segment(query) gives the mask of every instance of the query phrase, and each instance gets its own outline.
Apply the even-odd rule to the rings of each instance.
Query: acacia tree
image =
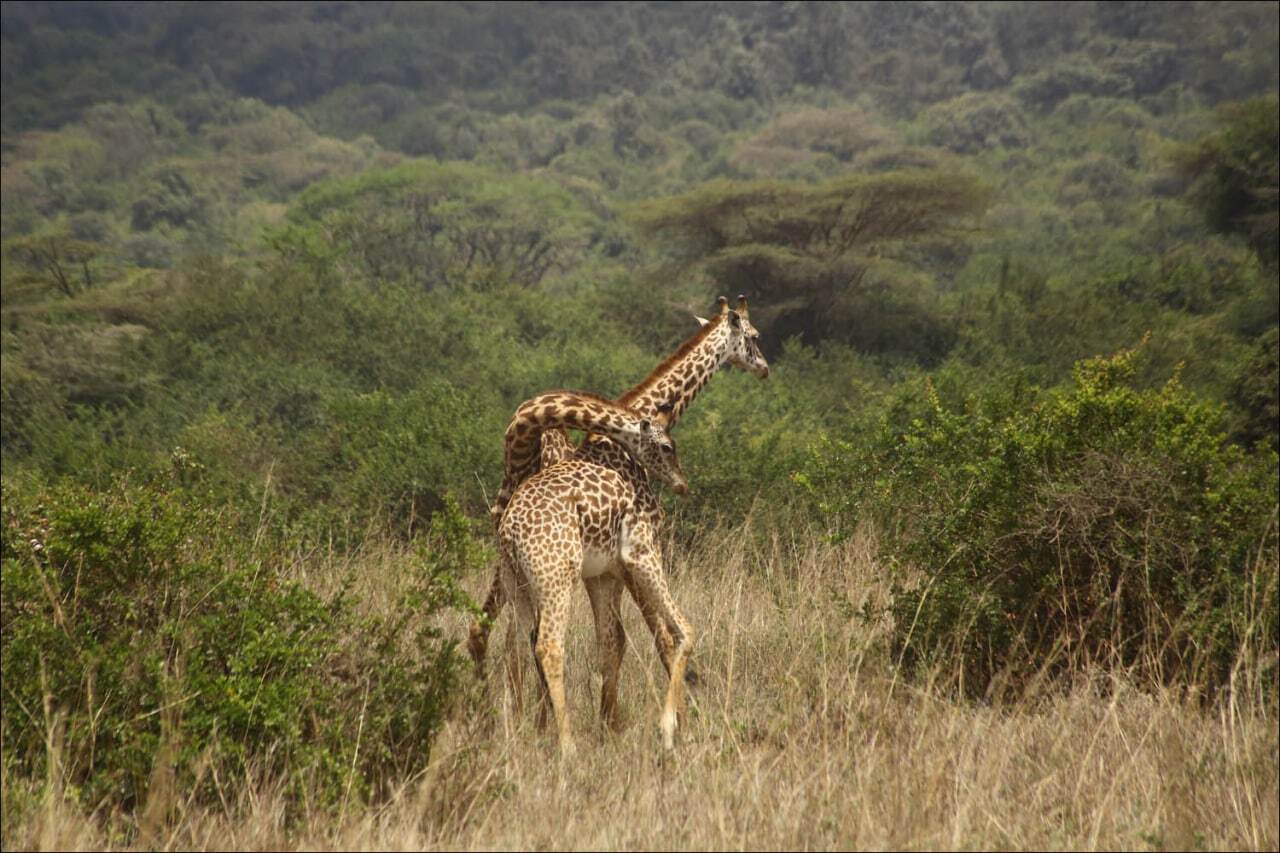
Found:
[[[748,291],[757,295],[775,341],[796,334],[810,341],[834,338],[868,351],[910,354],[932,362],[949,347],[950,332],[927,302],[928,295],[921,285],[930,256],[950,252],[962,244],[989,203],[989,193],[972,177],[926,169],[879,174],[843,176],[818,184],[791,182],[714,182],[682,196],[645,203],[635,208],[633,221],[643,235],[670,248],[676,261],[706,274],[720,292]]]
[[[105,247],[99,244],[76,239],[67,233],[60,232],[16,238],[5,245],[5,255],[19,266],[18,283],[32,283],[51,288],[69,298],[94,285],[93,264],[105,252]]]
[[[404,165],[351,178],[318,183],[301,194],[291,210],[288,224],[273,237],[275,245],[285,258],[314,268],[323,275],[374,283],[394,281],[412,282],[426,289],[458,284],[480,269],[493,270],[506,280],[534,288],[551,272],[571,267],[599,235],[602,224],[569,191],[550,181],[522,176],[505,176],[470,164],[425,162]]]

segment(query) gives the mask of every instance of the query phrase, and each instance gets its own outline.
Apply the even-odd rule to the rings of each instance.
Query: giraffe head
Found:
[[[739,294],[737,309],[730,309],[728,300],[722,295],[717,300],[720,315],[728,330],[726,361],[762,379],[768,378],[769,366],[758,345],[759,332],[750,322],[747,300],[744,294]],[[702,318],[696,318],[703,326],[710,322]]]
[[[640,419],[637,424],[636,441],[628,449],[637,462],[643,466],[648,474],[666,483],[675,494],[683,496],[688,494],[688,484],[679,462],[674,443],[667,431],[670,407],[665,407],[652,419]]]

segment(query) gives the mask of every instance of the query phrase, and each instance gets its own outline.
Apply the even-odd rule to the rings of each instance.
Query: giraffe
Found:
[[[724,295],[717,298],[718,314],[710,320],[695,317],[701,328],[638,384],[618,398],[619,402],[653,418],[664,411],[672,427],[715,372],[729,363],[763,379],[769,376],[769,367],[758,346],[759,333],[749,321],[749,310],[745,295],[739,293],[737,310],[731,310]],[[534,465],[542,468],[574,456],[606,465],[621,465],[626,454],[618,454],[616,445],[605,439],[589,440],[580,448],[572,447],[563,429],[548,429],[541,434],[540,461]],[[501,567],[497,566],[482,610],[483,616],[470,626],[468,644],[469,653],[481,673],[487,651],[488,633],[505,603],[501,581]],[[668,665],[671,645],[664,627],[654,614],[642,609],[642,614],[653,637],[664,666]],[[496,526],[505,507],[504,494],[501,490],[491,512]],[[629,580],[623,579],[634,601],[641,602]]]
[[[572,428],[603,436],[624,446],[633,458],[651,472],[667,472],[669,466],[653,456],[654,447],[671,454],[674,446],[661,442],[668,437],[652,429],[652,423],[627,407],[593,394],[574,391],[553,391],[541,394],[522,403],[517,409],[504,434],[504,480],[490,512],[496,529],[516,487],[542,467],[544,436],[565,437],[565,429]],[[682,478],[672,479],[668,476],[660,476],[678,495],[687,493],[687,484]],[[664,427],[672,411],[669,406],[659,406],[654,418]]]
[[[765,379],[769,374],[768,364],[758,349],[758,332],[750,323],[746,298],[740,294],[737,310],[730,310],[726,298],[718,298],[719,313],[710,320],[696,318],[702,328],[636,386],[618,399],[643,414],[667,413],[667,423],[672,426],[715,372],[729,363]],[[677,655],[683,639],[691,638],[687,623],[681,624],[673,604],[667,605],[652,583],[636,576],[624,559],[621,572],[584,577],[592,607],[602,656],[603,682],[601,700],[601,715],[616,729],[619,720],[616,698],[617,672],[625,642],[619,608],[621,588],[625,587],[639,606],[669,676],[679,668],[682,679],[687,652]],[[617,444],[605,438],[589,438],[580,448],[572,449],[562,429],[543,432],[540,465],[546,471],[568,462],[594,465],[617,472],[627,481],[639,506],[656,505],[656,499],[647,483],[632,476],[633,464]],[[484,605],[484,616],[472,625],[468,645],[478,669],[482,670],[489,628],[506,601],[502,569],[499,563]],[[660,557],[656,544],[656,520],[650,520],[636,532],[637,546],[630,553],[642,553],[646,561],[658,560],[657,577],[661,579]],[[664,742],[669,739],[664,709]],[[668,707],[679,706],[678,694]],[[506,507],[497,508],[499,517]]]
[[[617,588],[624,572],[633,578],[634,587],[648,608],[664,619],[675,639],[661,724],[664,747],[673,747],[685,665],[693,634],[667,590],[655,534],[663,513],[644,472],[668,482],[679,495],[688,491],[672,444],[659,438],[649,446],[640,446],[637,459],[618,460],[616,467],[575,459],[560,461],[531,476],[515,490],[498,524],[502,585],[506,599],[515,603],[516,617],[529,634],[543,691],[543,721],[549,706],[555,717],[559,743],[564,754],[573,750],[564,689],[565,639],[573,587],[580,576],[591,590],[600,590],[603,583]],[[593,605],[603,676],[602,715],[616,727],[617,678],[625,639],[616,618],[608,619]],[[616,612],[617,596],[611,602]]]

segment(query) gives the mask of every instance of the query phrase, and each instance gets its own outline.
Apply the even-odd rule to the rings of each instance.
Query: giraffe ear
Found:
[[[640,421],[640,428],[642,432],[647,433],[651,430],[651,422],[647,419],[645,419]]]
[[[664,403],[658,406],[658,410],[654,420],[661,428],[665,429],[671,424],[671,418],[674,408],[671,403]]]
[[[709,320],[695,315],[694,319],[700,324],[698,325],[705,327],[709,322]]]
[[[738,312],[733,310],[729,310],[728,314],[731,324],[736,328],[740,328],[742,318]]]

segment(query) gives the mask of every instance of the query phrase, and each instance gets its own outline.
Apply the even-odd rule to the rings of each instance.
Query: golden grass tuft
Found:
[[[698,675],[674,755],[660,749],[656,727],[663,672],[635,607],[624,605],[629,641],[620,693],[631,723],[620,735],[605,733],[598,723],[593,637],[585,596],[580,594],[570,635],[567,687],[579,751],[570,761],[559,760],[551,732],[538,732],[533,707],[513,713],[494,659],[493,676],[459,703],[423,776],[406,780],[381,804],[347,803],[340,813],[301,806],[305,819],[290,828],[283,815],[298,808],[269,780],[223,780],[227,798],[217,809],[189,807],[177,791],[165,826],[143,842],[126,816],[87,815],[40,784],[4,775],[4,849],[89,849],[136,845],[169,849],[398,849],[871,848],[1274,849],[1280,846],[1280,770],[1274,651],[1249,663],[1230,696],[1211,704],[1184,691],[1141,689],[1121,675],[1085,671],[1070,685],[988,705],[953,699],[948,672],[908,684],[896,677],[885,649],[885,625],[861,618],[862,603],[884,604],[888,589],[869,535],[832,547],[811,533],[758,535],[744,529],[719,531],[671,561],[674,594],[699,633],[693,663]],[[355,569],[373,607],[393,606],[402,546],[386,545],[349,560],[320,556],[298,563],[299,574],[322,588],[344,570]],[[482,595],[489,575],[480,571],[467,580],[472,595]],[[448,628],[461,640],[468,618],[451,615]],[[501,655],[505,621],[496,626],[491,655]]]

